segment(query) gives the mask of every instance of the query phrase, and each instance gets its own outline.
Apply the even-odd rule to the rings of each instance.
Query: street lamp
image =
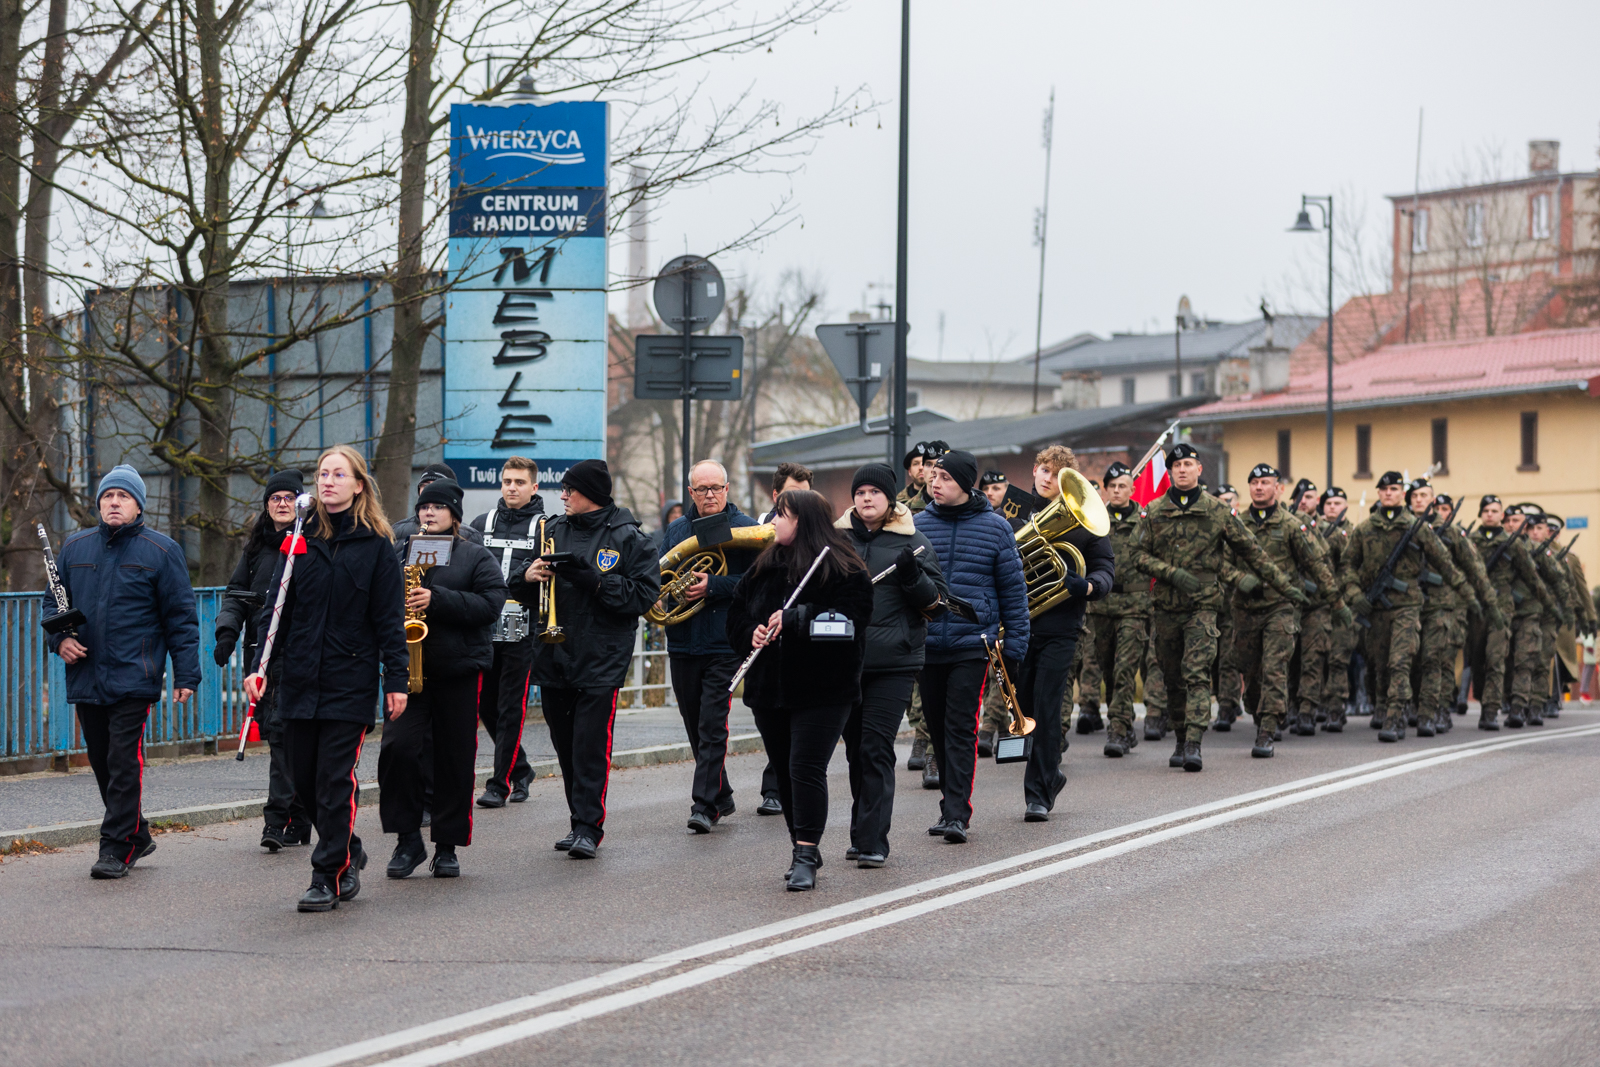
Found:
[[[1324,490],[1333,485],[1334,403],[1333,399],[1334,349],[1333,339],[1334,305],[1333,265],[1334,261],[1333,220],[1333,195],[1319,196],[1303,195],[1301,208],[1294,224],[1287,232],[1314,233],[1324,229],[1328,235],[1327,248],[1327,313],[1326,336],[1326,405],[1325,409],[1326,449],[1326,478]],[[1308,209],[1314,206],[1319,210],[1323,226],[1313,224]]]

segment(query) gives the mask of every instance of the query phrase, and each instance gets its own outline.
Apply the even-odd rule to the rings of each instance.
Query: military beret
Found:
[[[1385,472],[1377,481],[1377,488],[1381,489],[1391,485],[1398,486],[1402,486],[1406,483],[1403,475],[1398,471],[1391,470]]]
[[[997,470],[988,470],[980,477],[979,484],[980,488],[988,486],[992,484],[1007,484],[1007,477],[1004,472]]]
[[[924,458],[927,456],[928,446],[926,442],[918,442],[906,453],[903,459],[903,469],[909,470],[911,464],[914,459]]]
[[[1431,489],[1431,482],[1425,477],[1419,477],[1406,484],[1406,499],[1409,501],[1413,493],[1418,489],[1426,487]]]
[[[1226,493],[1233,493],[1237,496],[1237,490],[1230,483],[1223,483],[1214,490],[1214,495],[1219,496]]]
[[[1115,461],[1109,465],[1103,475],[1104,479],[1107,483],[1117,478],[1133,474],[1132,468],[1128,466],[1120,461]]]
[[[1453,497],[1446,493],[1439,493],[1436,497],[1437,503],[1444,507],[1452,507],[1454,504]]]
[[[1253,480],[1259,478],[1279,478],[1280,475],[1276,468],[1269,464],[1265,463],[1258,463],[1249,471],[1248,480]]]
[[[1167,460],[1169,466],[1183,459],[1199,459],[1198,450],[1188,443],[1179,443],[1169,450]]]
[[[1531,519],[1538,520],[1542,520],[1544,513],[1543,508],[1536,503],[1530,502],[1524,502],[1514,506],[1520,513]]]
[[[1318,488],[1310,479],[1302,478],[1298,482],[1294,488],[1293,496],[1296,501],[1307,492],[1315,492]]]
[[[1501,498],[1493,494],[1485,494],[1480,499],[1480,504],[1479,508],[1480,514],[1489,504],[1498,504],[1502,503]]]
[[[1546,513],[1544,519],[1545,524],[1558,531],[1564,528],[1564,520],[1559,516],[1552,514]]]
[[[1505,508],[1504,512],[1506,516],[1518,515],[1522,515],[1524,510],[1524,505],[1520,504],[1514,504]]]
[[[1330,487],[1322,493],[1320,498],[1321,502],[1325,504],[1330,499],[1335,498],[1348,500],[1346,492],[1341,487]]]

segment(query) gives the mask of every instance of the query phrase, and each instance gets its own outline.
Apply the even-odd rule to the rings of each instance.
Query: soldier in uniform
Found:
[[[1353,622],[1348,626],[1334,621],[1330,628],[1326,660],[1321,664],[1323,712],[1318,718],[1325,732],[1341,732],[1347,723],[1350,661],[1357,639],[1358,628]],[[1324,540],[1330,568],[1336,576],[1341,573],[1343,554],[1353,527],[1346,514],[1348,503],[1345,491],[1338,487],[1331,487],[1320,496],[1320,520],[1316,529]]]
[[[1552,594],[1540,578],[1526,539],[1515,536],[1523,523],[1520,509],[1506,509],[1498,496],[1485,496],[1480,503],[1480,528],[1471,536],[1499,597],[1502,614],[1509,616],[1509,626],[1501,630],[1487,625],[1473,639],[1474,676],[1483,680],[1476,684],[1483,705],[1478,728],[1491,731],[1501,728],[1496,716],[1503,706],[1507,708],[1506,727],[1522,728],[1525,714],[1534,693],[1536,674],[1544,643],[1540,617],[1545,606],[1557,611]],[[1502,552],[1499,547],[1506,541],[1514,541]]]
[[[1551,552],[1551,532],[1542,509],[1537,504],[1523,504],[1524,519],[1528,524],[1528,539],[1533,545],[1532,553],[1540,578],[1554,595],[1556,608],[1546,607],[1539,618],[1543,639],[1541,660],[1546,678],[1546,694],[1542,700],[1536,691],[1530,699],[1525,720],[1528,726],[1542,726],[1544,714],[1553,702],[1559,707],[1559,680],[1561,669],[1557,649],[1560,629],[1576,629],[1576,614],[1572,605],[1574,597],[1569,574],[1563,562],[1557,562]],[[1540,683],[1536,677],[1535,688]]]
[[[1453,725],[1451,713],[1455,698],[1455,661],[1465,642],[1468,610],[1486,615],[1492,624],[1503,627],[1505,623],[1480,557],[1454,519],[1454,502],[1447,494],[1436,495],[1426,479],[1416,479],[1407,490],[1407,502],[1414,515],[1432,512],[1433,531],[1448,551],[1454,564],[1467,578],[1478,598],[1468,602],[1451,590],[1427,580],[1426,599],[1421,616],[1421,636],[1415,687],[1418,736],[1425,737],[1448,731]]]
[[[1224,565],[1222,573],[1223,603],[1218,615],[1219,639],[1219,650],[1214,673],[1214,684],[1218,707],[1218,716],[1213,728],[1220,732],[1229,732],[1240,712],[1243,683],[1235,646],[1236,642],[1233,620],[1234,593],[1239,573],[1231,549],[1224,549]],[[1238,495],[1233,486],[1224,482],[1214,494],[1234,513],[1238,513]]]
[[[1302,613],[1315,619],[1318,632],[1326,628],[1329,614],[1338,615],[1342,622],[1349,613],[1337,591],[1320,539],[1279,502],[1280,478],[1273,466],[1263,463],[1251,469],[1249,481],[1250,504],[1245,513],[1245,524],[1273,564],[1306,592],[1300,609],[1286,597],[1274,595],[1256,575],[1241,570],[1236,581],[1233,609],[1237,660],[1243,669],[1247,700],[1254,714],[1258,733],[1251,756],[1269,759],[1274,753],[1273,740],[1289,709],[1288,670]],[[1315,732],[1313,715],[1298,716],[1291,729],[1307,737]]]
[[[1317,487],[1310,479],[1302,478],[1296,484],[1289,500],[1289,506],[1291,511],[1302,518],[1308,529],[1314,529],[1317,523],[1321,500]]]
[[[1089,647],[1084,674],[1087,678],[1091,664],[1098,667],[1098,675],[1108,680],[1107,695],[1109,727],[1103,755],[1114,758],[1125,756],[1138,743],[1133,728],[1135,691],[1139,669],[1148,643],[1150,600],[1148,579],[1127,563],[1121,562],[1108,598],[1089,605],[1089,613],[1094,622],[1093,634],[1086,633],[1080,648]],[[1103,474],[1111,525],[1109,536],[1115,558],[1125,562],[1128,557],[1128,545],[1143,511],[1131,501],[1133,471],[1125,464],[1115,461]],[[1084,701],[1098,700],[1097,689],[1084,686]]]
[[[1593,636],[1600,625],[1600,612],[1597,612],[1583,566],[1577,556],[1570,552],[1570,541],[1568,547],[1556,548],[1552,545],[1551,551],[1557,556],[1565,555],[1562,563],[1567,569],[1573,596],[1570,602],[1577,621],[1575,629],[1576,649],[1581,674],[1583,651],[1583,639]],[[1556,539],[1564,528],[1564,521],[1561,517],[1547,513],[1544,521],[1550,529],[1552,542]],[[1560,700],[1556,699],[1544,717],[1554,718],[1559,716]]]
[[[1411,544],[1421,551],[1405,551],[1393,565],[1391,588],[1385,593],[1389,604],[1369,602],[1366,595],[1400,540],[1413,525],[1414,518],[1404,505],[1406,482],[1398,471],[1387,471],[1378,481],[1379,502],[1370,518],[1360,524],[1351,536],[1341,565],[1345,596],[1369,622],[1368,645],[1375,669],[1375,716],[1384,711],[1380,741],[1395,742],[1406,737],[1406,707],[1412,698],[1411,669],[1421,636],[1422,584],[1425,572],[1437,572],[1464,601],[1473,599],[1467,581],[1453,563],[1449,553],[1425,522],[1417,528]]]
[[[1151,631],[1167,692],[1167,714],[1178,740],[1168,765],[1190,771],[1202,770],[1201,741],[1210,722],[1211,672],[1219,635],[1215,617],[1222,604],[1222,590],[1218,580],[1224,545],[1231,546],[1242,560],[1291,601],[1304,604],[1306,598],[1298,583],[1278,569],[1227,506],[1198,488],[1202,465],[1195,447],[1181,442],[1167,454],[1171,486],[1164,496],[1152,501],[1139,521],[1130,543],[1128,564],[1155,578]]]

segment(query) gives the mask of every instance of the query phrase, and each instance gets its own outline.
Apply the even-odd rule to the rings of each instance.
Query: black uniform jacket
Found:
[[[1110,594],[1115,583],[1115,557],[1110,538],[1093,534],[1081,525],[1067,531],[1063,539],[1079,550],[1085,561],[1085,577],[1093,588],[1087,597],[1072,597],[1032,619],[1031,632],[1037,634],[1074,634],[1081,630],[1089,601],[1102,600]],[[1052,502],[1034,493],[1034,515]]]
[[[545,620],[532,618],[533,642],[532,684],[557,688],[608,689],[620,687],[626,679],[639,618],[659,597],[659,570],[652,542],[628,509],[613,505],[578,516],[562,516],[547,522],[545,535],[554,541],[555,551],[574,553],[588,568],[573,579],[559,574],[553,581],[558,625],[565,629],[566,641],[548,645],[537,638]],[[521,573],[512,574],[510,596],[529,606],[538,605],[538,583],[527,582]]]
[[[217,612],[215,628],[219,643],[225,634],[230,634],[236,643],[242,634],[246,649],[253,647],[260,639],[256,624],[259,611],[247,608],[245,602],[231,595],[240,592],[253,592],[260,595],[269,608],[275,599],[276,587],[273,583],[273,573],[280,555],[279,548],[289,531],[267,534],[264,542],[258,542],[253,538],[247,546],[228,584],[225,597]]]
[[[880,573],[893,564],[903,548],[925,549],[917,559],[917,578],[910,586],[903,584],[898,570],[873,586],[874,594],[871,624],[868,628],[863,669],[867,671],[918,671],[924,666],[928,611],[948,591],[938,564],[937,556],[926,536],[916,529],[911,513],[904,504],[897,503],[885,524],[877,531],[870,531],[851,508],[834,524],[849,533],[859,555],[865,560],[869,577]]]
[[[486,540],[532,540],[536,535],[539,517],[544,514],[544,501],[536,493],[528,503],[520,508],[509,508],[502,497],[493,513],[495,527],[491,533],[486,531],[490,514],[486,513],[473,519],[470,525],[461,529],[461,535],[482,544]],[[524,571],[538,553],[537,549],[512,548],[509,568],[503,568],[503,573],[508,580],[512,574]],[[506,548],[484,545],[489,549],[499,569],[505,557]]]
[[[853,704],[861,699],[860,681],[867,639],[873,616],[873,588],[868,573],[864,570],[825,582],[813,577],[794,604],[782,617],[782,631],[775,646],[766,648],[745,678],[745,702],[753,707],[799,709],[826,705]],[[754,629],[784,605],[792,590],[784,568],[769,568],[758,574],[745,573],[738,585],[728,612],[727,637],[734,652],[743,658],[751,652]],[[818,614],[830,610],[846,615],[855,625],[855,640],[810,640],[809,624]]]
[[[488,669],[494,663],[491,630],[508,595],[497,557],[480,544],[456,536],[448,566],[433,566],[423,572],[422,585],[433,593],[424,615],[429,631],[422,644],[425,679],[458,677]],[[403,559],[406,546],[398,546]]]
[[[282,719],[323,719],[374,724],[381,682],[382,692],[407,692],[408,657],[404,634],[403,573],[392,542],[368,527],[351,525],[349,510],[334,516],[335,532],[331,540],[318,536],[315,515],[305,523],[307,550],[296,558],[272,657],[283,666],[276,706]],[[270,598],[257,618],[258,629],[264,638],[274,606]],[[270,585],[276,590],[287,555],[280,553]],[[251,657],[252,673],[259,663],[260,646]]]

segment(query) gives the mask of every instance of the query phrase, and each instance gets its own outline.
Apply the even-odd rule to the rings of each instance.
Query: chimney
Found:
[[[626,314],[627,326],[634,329],[649,329],[653,324],[649,303],[652,289],[647,280],[652,276],[649,266],[649,243],[647,205],[642,198],[631,208],[628,229],[628,276],[633,282],[628,292]],[[645,185],[646,175],[641,167],[633,166],[630,177],[636,188]]]
[[[1530,140],[1529,145],[1529,169],[1532,176],[1548,176],[1556,174],[1559,168],[1559,152],[1560,142],[1553,140]]]

